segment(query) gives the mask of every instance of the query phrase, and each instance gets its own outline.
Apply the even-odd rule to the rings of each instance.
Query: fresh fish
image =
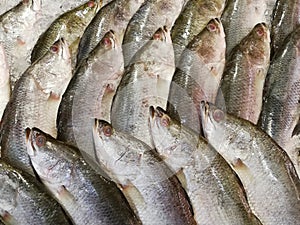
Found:
[[[201,117],[205,135],[209,142],[225,159],[232,167],[239,177],[245,190],[250,207],[254,213],[263,224],[299,224],[300,218],[300,197],[299,199],[300,183],[299,178],[291,161],[287,154],[264,132],[250,122],[225,113],[211,104],[202,102],[201,107]]]
[[[0,221],[2,220],[4,224],[15,225],[58,225],[69,224],[68,220],[57,202],[50,196],[48,194],[42,185],[39,183],[32,177],[15,169],[1,159],[0,164],[0,194],[1,198],[0,203]]]
[[[169,31],[165,30],[165,27],[157,30],[153,36],[153,39],[147,42],[136,54],[133,59],[134,63],[130,65],[126,68],[120,84],[118,88],[112,104],[111,115],[111,121],[113,125],[117,130],[126,132],[139,139],[151,146],[152,145],[148,125],[148,109],[150,105],[156,105],[165,108],[167,103],[167,99],[169,91],[169,86],[175,69],[174,60],[174,54]]]
[[[161,27],[166,26],[166,30],[170,30],[180,13],[182,8],[187,1],[188,0],[146,0],[139,9],[134,15],[130,21],[128,25],[124,37],[123,44],[124,62],[126,67],[131,62],[132,57],[136,54],[143,45],[148,42],[157,30]]]
[[[256,24],[264,22],[269,29],[271,26],[272,13],[275,6],[276,0],[229,0],[224,10],[221,20],[223,24],[226,36],[226,57],[228,57],[233,48],[240,43],[240,42],[253,28]]]
[[[36,33],[32,31],[34,31],[35,24],[38,20],[41,8],[41,0],[21,0],[19,4],[14,7],[0,16],[0,44],[2,44],[5,50],[9,67],[10,67],[10,83],[12,90],[16,81],[17,81],[30,64],[30,53],[34,45],[34,41]]]
[[[70,52],[72,61],[72,67],[75,68],[76,56],[80,39],[84,32],[84,30],[92,20],[102,3],[97,4],[97,0],[90,0],[82,5],[65,13],[57,18],[43,34],[41,34],[34,47],[31,54],[31,62],[34,62],[44,55],[55,41],[62,37],[69,43]]]
[[[171,32],[172,39],[174,46],[175,57],[175,61],[176,67],[180,60],[181,55],[183,51],[192,40],[197,35],[203,30],[211,19],[216,18],[220,18],[225,6],[226,0],[189,0],[184,7],[183,11],[181,12],[174,25]]]
[[[114,30],[118,39],[122,44],[124,34],[129,21],[145,0],[115,0],[110,3],[100,9],[100,10],[88,26],[85,31],[80,41],[77,57],[77,65],[79,65],[82,60],[88,57],[89,54],[101,40],[107,31]]]
[[[278,50],[273,58],[268,74],[265,87],[264,101],[258,125],[268,134],[284,149],[285,149],[291,159],[295,164],[298,160],[299,153],[289,146],[292,136],[293,131],[299,119],[300,113],[300,60],[299,56],[300,40],[300,25],[286,40],[284,45]]]
[[[204,100],[214,102],[218,91],[220,81],[225,65],[225,48],[226,48],[224,31],[221,22],[217,19],[212,19],[202,31],[191,41],[182,55],[181,61],[177,67],[172,79],[168,98],[167,111],[171,117],[199,133],[200,133],[199,107],[201,100]]]
[[[30,164],[26,149],[24,131],[27,127],[38,126],[54,136],[56,135],[56,117],[61,97],[67,86],[72,76],[71,68],[70,54],[67,43],[62,39],[59,40],[53,44],[46,54],[35,63],[28,68],[16,84],[10,100],[5,110],[3,117],[3,121],[1,129],[1,157],[5,158],[10,164],[21,170],[29,173],[33,175],[33,171]]]
[[[269,30],[264,23],[258,23],[253,29],[232,51],[226,63],[220,87],[219,95],[216,103],[220,108],[225,104],[227,112],[250,121],[255,124],[257,123],[262,106],[263,96],[263,89],[266,75],[268,70],[270,59],[270,37]]]
[[[252,214],[246,199],[245,194],[239,180],[237,179],[236,175],[224,159],[209,145],[205,139],[201,137],[196,133],[173,120],[159,107],[156,108],[150,107],[150,123],[151,134],[157,151],[171,169],[176,172],[179,179],[183,185],[188,195],[193,207],[194,217],[198,224],[260,224],[259,220]]]
[[[9,72],[9,67],[6,56],[4,48],[2,44],[0,42],[0,122],[1,124],[1,119],[5,108],[9,100],[11,91],[10,91]]]
[[[58,133],[58,139],[78,148],[88,154],[89,158],[93,159],[95,158],[92,134],[93,118],[96,117],[102,118],[102,114],[107,110],[106,114],[110,114],[110,106],[112,102],[112,96],[110,103],[106,102],[107,105],[103,106],[102,101],[102,96],[107,92],[115,93],[117,86],[120,81],[123,70],[123,58],[121,44],[115,36],[113,31],[108,31],[101,41],[92,52],[88,58],[84,61],[76,71],[66,91],[63,96],[59,109],[57,121]]]
[[[96,119],[93,131],[95,146],[95,150],[98,157],[99,164],[103,169],[114,181],[120,185],[123,192],[129,203],[139,217],[143,224],[147,225],[179,224],[196,224],[193,217],[187,198],[181,185],[172,172],[151,148],[141,141],[127,134],[116,131],[110,124],[105,121]]]
[[[65,210],[70,217],[73,223],[77,225],[94,225],[105,224],[114,225],[126,224],[131,225],[140,224],[136,217],[133,213],[121,192],[114,183],[104,178],[101,174],[97,174],[84,160],[76,149],[70,147],[62,142],[58,141],[49,135],[36,128],[26,129],[27,150],[33,166],[40,179],[45,185],[50,192]]]
[[[288,0],[290,1],[282,0],[277,0],[276,5],[274,9],[273,16],[271,32],[271,36],[272,44],[271,42],[272,50],[272,56],[284,43],[285,38],[300,25],[300,1],[298,0]]]

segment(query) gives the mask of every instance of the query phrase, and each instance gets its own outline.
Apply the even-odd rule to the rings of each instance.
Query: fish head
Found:
[[[41,4],[42,4],[41,0],[22,0],[22,4],[28,8],[32,9],[33,11],[37,11],[41,10]]]
[[[99,1],[93,0],[91,0],[87,2],[80,7],[77,12],[77,16],[78,16],[83,19],[85,18],[92,17],[95,15],[100,8],[101,4]]]
[[[61,38],[52,45],[44,56],[37,60],[32,69],[32,74],[38,89],[47,94],[55,93],[59,96],[61,96],[66,88],[72,76],[72,72],[71,61],[70,53],[68,45],[64,38]]]
[[[64,168],[64,164],[61,156],[63,154],[63,150],[58,147],[54,142],[54,138],[47,134],[37,128],[28,128],[25,130],[26,136],[26,140],[27,152],[30,158],[32,166],[40,178],[44,181],[49,183],[53,183],[58,182],[60,176],[56,174],[62,173],[66,173],[68,171]]]

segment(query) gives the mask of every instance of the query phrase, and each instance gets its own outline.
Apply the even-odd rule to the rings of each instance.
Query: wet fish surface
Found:
[[[46,54],[30,67],[26,71],[18,81],[3,115],[3,122],[1,125],[1,157],[5,158],[10,164],[19,169],[33,175],[33,171],[30,164],[26,149],[24,130],[29,126],[38,126],[54,136],[56,135],[56,120],[57,112],[62,95],[66,88],[71,78],[71,66],[70,55],[67,43],[62,38],[52,45]]]
[[[3,113],[7,104],[9,100],[11,91],[10,91],[9,72],[9,66],[8,64],[6,54],[3,46],[0,42],[0,117],[1,119],[2,117]],[[1,120],[0,118],[0,122],[1,122]]]
[[[33,166],[36,172],[49,191],[65,210],[70,217],[74,224],[82,225],[87,224],[97,225],[100,224],[126,224],[131,225],[140,224],[131,210],[125,199],[115,184],[103,177],[104,173],[98,174],[89,166],[81,156],[77,149],[72,148],[62,142],[58,141],[49,135],[36,128],[26,129],[27,150]]]
[[[208,144],[206,140],[188,128],[173,120],[159,107],[156,108],[150,107],[150,125],[152,137],[155,144],[155,148],[167,164],[177,175],[188,195],[192,205],[195,219],[198,224],[261,224],[257,218],[252,213],[247,202],[243,188],[236,175],[224,159]]]
[[[299,210],[300,206],[299,192],[300,188],[299,178],[291,161],[286,152],[282,149],[265,133],[250,122],[225,113],[220,109],[208,103],[202,102],[201,109],[202,122],[205,135],[210,143],[225,159],[228,162],[239,177],[245,190],[250,207],[254,213],[263,224],[299,224],[300,218]],[[274,199],[280,199],[280,201],[274,201]]]

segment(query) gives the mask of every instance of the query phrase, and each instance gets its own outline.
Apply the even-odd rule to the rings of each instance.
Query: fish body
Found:
[[[10,164],[19,169],[33,175],[33,171],[30,164],[26,149],[24,133],[26,127],[36,126],[42,128],[53,135],[56,136],[56,117],[61,97],[67,86],[72,76],[70,56],[68,45],[62,38],[52,45],[46,54],[35,63],[27,69],[17,83],[3,115],[3,122],[1,125],[1,157],[5,158]]]
[[[3,114],[3,113],[8,102],[10,97],[11,90],[10,90],[9,71],[9,66],[8,64],[6,54],[3,46],[0,42],[0,117],[1,119]]]
[[[171,32],[171,35],[174,46],[175,58],[175,63],[177,67],[182,53],[187,46],[193,39],[197,35],[204,29],[211,19],[216,18],[220,18],[225,6],[226,0],[189,0],[184,7],[178,18],[176,20]]]
[[[146,0],[141,6],[138,10],[133,16],[128,25],[124,37],[123,44],[124,62],[126,67],[129,64],[132,58],[136,53],[147,41],[151,39],[155,32],[161,27],[166,26],[166,30],[171,30],[172,26],[179,15],[183,6],[186,2],[186,0]]]
[[[269,30],[264,23],[258,23],[252,30],[232,51],[226,63],[220,87],[219,95],[216,103],[220,108],[224,103],[228,113],[230,113],[242,118],[250,121],[255,124],[257,123],[261,111],[263,98],[263,89],[270,61],[270,35]]]
[[[89,54],[101,40],[107,31],[114,30],[116,35],[118,39],[122,44],[124,34],[129,21],[145,0],[137,0],[133,1],[129,0],[114,0],[100,9],[93,19],[87,27],[83,34],[79,44],[78,52],[77,57],[77,65],[79,65],[82,60],[88,57]]]
[[[24,225],[45,225],[70,224],[59,205],[46,191],[43,186],[34,179],[34,178],[15,169],[1,159],[0,164],[0,193],[1,197],[0,204],[0,221],[4,221],[4,224],[17,225],[21,224]]]
[[[26,129],[27,150],[33,166],[35,170],[42,182],[47,188],[53,196],[61,205],[69,216],[74,224],[82,225],[87,224],[97,225],[100,224],[127,224],[129,225],[140,224],[131,210],[123,196],[114,183],[104,178],[104,173],[99,174],[89,166],[79,153],[77,149],[72,148],[62,142],[60,142],[36,128]]]
[[[242,182],[251,209],[263,224],[299,224],[300,219],[299,178],[291,161],[286,152],[282,149],[264,132],[250,122],[233,116],[210,104],[202,102],[201,109],[202,122],[205,135],[210,143],[226,160],[237,174]],[[280,201],[274,201],[274,199],[280,199]]]
[[[97,12],[100,7],[96,0],[91,0],[63,14],[56,19],[49,27],[45,32],[41,34],[34,47],[31,54],[31,62],[34,62],[45,54],[54,42],[60,38],[64,38],[69,44],[70,51],[72,62],[72,67],[75,67],[76,57],[77,52],[80,39],[85,29],[93,18]]]
[[[113,180],[120,185],[123,192],[129,203],[139,217],[143,224],[181,224],[196,224],[194,220],[185,194],[179,182],[167,166],[149,146],[137,139],[125,133],[117,132],[108,122],[101,120],[95,120],[95,125],[93,131],[96,153],[98,157],[98,162],[101,167]]]
[[[199,133],[200,133],[199,106],[201,101],[204,100],[214,102],[218,91],[220,80],[222,76],[225,64],[225,53],[226,49],[225,36],[221,22],[217,19],[212,19],[200,33],[196,35],[192,41],[188,44],[187,48],[183,53],[179,64],[177,67],[173,76],[168,97],[167,111],[170,116],[183,124]]]
[[[175,69],[173,48],[171,43],[169,31],[165,30],[165,28],[159,28],[153,36],[153,39],[147,42],[137,53],[134,57],[131,65],[127,66],[113,101],[111,112],[111,122],[116,129],[121,131],[126,132],[139,139],[151,146],[150,135],[148,125],[148,109],[149,105],[157,105],[165,108],[166,106],[170,83]]]
[[[40,12],[41,8],[41,0],[22,0],[17,5],[1,15],[0,16],[0,42],[3,46],[5,50],[6,55],[8,64],[10,68],[9,72],[10,76],[10,85],[13,90],[16,81],[20,78],[22,74],[27,68],[30,64],[30,53],[34,45],[35,34],[34,29],[36,23],[39,17]]]

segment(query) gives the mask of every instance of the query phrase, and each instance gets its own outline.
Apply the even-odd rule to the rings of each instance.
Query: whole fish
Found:
[[[89,156],[90,159],[95,159],[92,133],[93,119],[91,118],[97,117],[101,118],[104,111],[107,110],[106,114],[110,114],[110,106],[112,103],[112,97],[109,105],[107,101],[105,106],[103,106],[102,101],[102,96],[107,92],[115,93],[115,92],[120,81],[123,70],[123,58],[121,44],[115,36],[113,31],[110,31],[105,34],[101,41],[91,53],[89,57],[83,61],[76,71],[66,91],[63,96],[59,109],[57,119],[58,139],[78,148]]]
[[[267,72],[269,67],[270,57],[270,35],[269,30],[264,23],[258,23],[252,30],[232,51],[226,63],[220,87],[219,94],[216,104],[220,107],[225,103],[225,105],[227,112],[250,121],[255,124],[257,123],[262,106],[263,96],[263,89]]]
[[[80,41],[78,50],[77,59],[77,65],[79,65],[82,60],[88,57],[89,54],[101,40],[107,31],[114,30],[118,39],[122,44],[124,34],[129,21],[145,0],[113,0],[112,2],[106,5],[100,9],[88,26],[85,31]]]
[[[141,141],[127,134],[116,131],[110,124],[105,121],[96,119],[93,131],[95,146],[95,150],[98,157],[99,164],[103,169],[115,182],[119,184],[125,196],[143,224],[147,225],[179,224],[196,224],[193,217],[190,207],[183,189],[179,182],[172,172],[151,148]]]
[[[211,19],[216,18],[220,18],[225,6],[226,0],[189,0],[184,7],[184,8],[175,22],[171,32],[172,39],[174,46],[175,57],[175,61],[176,67],[180,60],[181,55],[183,51],[192,40],[197,35],[203,30]]]
[[[200,133],[199,104],[203,100],[214,102],[218,91],[220,81],[225,65],[225,50],[226,48],[224,31],[221,22],[217,19],[212,19],[200,33],[188,44],[187,49],[183,52],[180,63],[177,67],[172,79],[168,98],[167,111],[170,116],[183,124],[199,133]]]
[[[165,30],[165,26],[164,28],[159,28],[153,36],[153,39],[147,42],[136,54],[133,59],[134,63],[130,65],[126,68],[112,104],[111,115],[111,122],[116,129],[120,131],[126,132],[139,139],[151,146],[152,145],[148,125],[148,109],[150,105],[156,105],[165,108],[167,103],[167,99],[169,91],[169,86],[175,69],[174,60],[174,54],[169,31]]]
[[[298,160],[299,152],[290,149],[289,143],[292,137],[293,131],[299,119],[300,113],[300,61],[299,57],[300,37],[300,25],[286,40],[283,46],[279,49],[277,51],[273,58],[268,74],[265,87],[264,101],[258,125],[276,141],[288,154],[295,164]],[[296,167],[298,171],[300,169]]]
[[[282,0],[277,0],[276,5],[274,9],[273,16],[271,32],[271,36],[272,56],[283,44],[284,46],[284,41],[286,37],[300,25],[300,1],[298,0],[292,0],[288,1]]]
[[[58,17],[49,27],[43,34],[41,34],[34,47],[31,54],[31,62],[34,62],[45,54],[48,50],[51,45],[60,38],[64,38],[69,44],[70,51],[72,62],[72,67],[75,68],[76,56],[80,39],[83,34],[85,29],[91,21],[97,12],[101,5],[101,3],[97,3],[97,0],[91,0],[69,11]]]
[[[187,1],[188,0],[146,0],[139,9],[133,16],[128,25],[124,37],[123,44],[124,62],[126,67],[129,64],[132,58],[143,45],[150,40],[156,31],[161,27],[166,26],[166,30],[170,30],[180,13],[182,8]]]
[[[1,119],[6,106],[9,100],[11,91],[10,91],[9,72],[9,67],[5,51],[3,46],[0,42],[0,122],[1,124]]]
[[[94,225],[105,224],[114,225],[126,224],[135,225],[140,223],[133,213],[121,192],[114,183],[101,176],[105,174],[97,174],[86,162],[81,156],[77,149],[72,148],[62,142],[58,141],[49,135],[36,128],[26,129],[27,150],[33,166],[36,172],[41,180],[50,192],[61,205],[69,216],[74,224],[79,225],[89,224]]]
[[[240,43],[240,42],[253,28],[256,24],[264,22],[269,29],[271,27],[272,13],[275,6],[276,0],[263,0],[265,1],[257,0],[229,0],[224,10],[221,20],[223,24],[226,36],[226,57],[228,57],[233,48]]]
[[[210,104],[202,102],[201,107],[201,115],[204,132],[206,137],[211,145],[223,156],[240,178],[246,193],[249,204],[253,212],[263,224],[299,224],[300,218],[300,197],[299,199],[300,183],[299,178],[291,161],[287,154],[264,132],[250,122],[233,116]],[[273,199],[281,199],[276,201]]]
[[[17,225],[46,225],[69,224],[68,220],[59,205],[46,191],[43,186],[32,177],[15,169],[1,159],[0,164],[0,194],[1,198],[0,203],[0,221],[2,220],[4,224]]]
[[[4,113],[1,129],[1,157],[5,158],[10,164],[21,170],[29,173],[33,176],[33,171],[27,154],[24,134],[24,130],[28,127],[36,126],[41,128],[55,136],[56,134],[56,117],[61,97],[67,86],[72,76],[71,68],[70,54],[67,43],[62,39],[60,39],[53,44],[45,55],[27,69],[17,83]]]
[[[153,141],[156,149],[160,155],[171,169],[176,172],[178,177],[186,191],[192,204],[195,219],[198,224],[260,224],[259,220],[252,214],[246,199],[245,194],[239,180],[237,179],[236,175],[224,159],[209,145],[205,139],[201,137],[196,133],[173,120],[159,107],[155,109],[151,105],[149,122]]]
[[[14,7],[0,16],[0,44],[2,44],[5,50],[9,67],[10,67],[9,74],[10,72],[10,85],[13,90],[15,83],[21,76],[30,64],[30,54],[35,42],[34,42],[36,34],[34,30],[35,25],[39,17],[41,8],[41,0],[22,0]]]

